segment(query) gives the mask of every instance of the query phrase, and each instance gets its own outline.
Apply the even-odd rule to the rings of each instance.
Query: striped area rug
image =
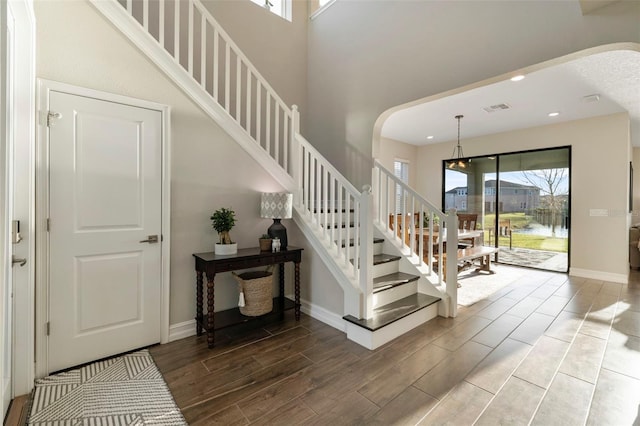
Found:
[[[187,424],[172,397],[161,375],[147,350],[142,350],[119,357],[93,363],[83,367],[37,380],[28,423],[33,426],[101,426],[168,425],[175,426]]]

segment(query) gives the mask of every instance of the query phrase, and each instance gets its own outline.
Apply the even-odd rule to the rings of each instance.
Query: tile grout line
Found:
[[[593,307],[593,302],[592,302],[587,313],[584,314],[581,322],[580,323],[580,327],[578,327],[566,351],[558,365],[554,373],[551,381],[548,388],[545,390],[532,415],[528,425],[531,425],[537,414],[541,405],[548,393],[553,383],[556,378],[561,367],[573,345],[580,330],[583,326],[588,314],[591,310],[592,305]],[[586,417],[582,423],[585,424],[590,410],[590,402]],[[594,391],[597,384],[597,379],[594,387]],[[555,317],[557,318],[559,314],[565,310],[563,310]],[[603,283],[605,281],[600,281]],[[580,292],[578,291],[576,295]],[[593,392],[592,395],[593,398]]]
[[[589,402],[588,409],[584,423],[585,424],[587,423],[590,416],[593,401],[599,380],[602,367],[611,335],[612,325],[618,313],[618,304],[620,301],[620,291],[616,297],[616,302],[614,312],[611,319],[609,323],[608,330],[605,347],[601,354],[598,371],[597,372],[595,381]],[[593,307],[593,303],[590,308],[589,313],[591,312],[591,307]]]

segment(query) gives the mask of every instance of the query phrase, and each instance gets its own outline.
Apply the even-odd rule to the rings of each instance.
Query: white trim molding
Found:
[[[35,126],[36,94],[35,90],[36,72],[36,23],[32,0],[12,0],[7,3],[15,20],[15,61],[14,89],[15,103],[14,140],[19,141],[14,148],[14,161],[20,165],[14,169],[16,173],[13,190],[15,195],[14,213],[21,222],[21,232],[24,240],[15,247],[17,257],[25,257],[27,261],[20,277],[14,276],[13,361],[12,375],[13,385],[13,396],[27,394],[32,390],[34,379],[34,324],[35,307],[34,302],[36,269],[35,202]]]
[[[169,328],[168,342],[171,342],[196,335],[196,323],[195,319],[170,325]],[[161,343],[167,343],[166,341]]]
[[[612,282],[626,284],[628,283],[628,275],[616,273],[607,272],[584,269],[571,267],[569,271],[569,275],[579,277],[592,279]]]
[[[346,332],[346,322],[341,316],[322,307],[313,304],[307,300],[301,299],[301,312],[330,326],[342,332]],[[293,295],[287,297],[293,300]]]

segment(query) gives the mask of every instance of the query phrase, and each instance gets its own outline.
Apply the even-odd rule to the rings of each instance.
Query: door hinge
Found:
[[[46,325],[46,335],[49,336],[50,334],[50,322],[47,322]]]
[[[49,232],[50,230],[50,218],[47,218],[46,221],[46,231]]]
[[[55,124],[55,120],[62,118],[62,114],[57,112],[49,111],[47,111],[46,114],[41,114],[40,119],[41,124],[50,127]]]

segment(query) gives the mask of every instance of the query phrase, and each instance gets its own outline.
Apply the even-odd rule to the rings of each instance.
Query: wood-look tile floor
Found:
[[[346,339],[345,334],[305,315],[297,323],[289,311],[284,322],[245,332],[208,350],[204,337],[193,337],[151,348],[153,355],[187,421],[192,425],[295,424],[337,425],[341,424],[420,425],[445,424],[478,425],[640,425],[640,273],[632,272],[629,285],[572,277],[566,275],[533,270],[488,299],[459,310],[457,318],[437,318],[376,350],[369,351]],[[498,265],[501,272],[508,273],[510,266]]]

